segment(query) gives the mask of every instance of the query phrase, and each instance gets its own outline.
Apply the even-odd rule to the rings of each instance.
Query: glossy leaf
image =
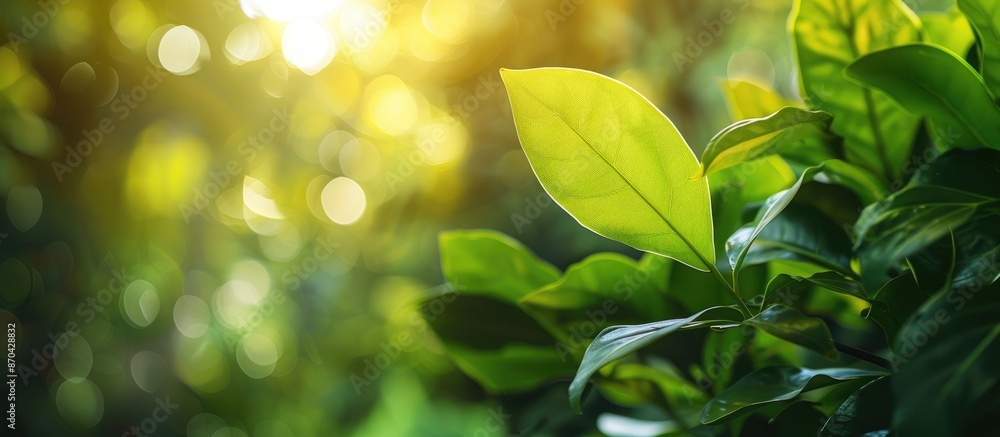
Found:
[[[921,41],[920,26],[912,12],[899,0],[854,1],[850,0],[798,0],[795,4],[791,27],[800,76],[800,87],[810,107],[833,114],[832,131],[845,139],[845,151],[848,161],[865,167],[890,181],[900,179],[902,165],[909,156],[911,145],[919,120],[904,111],[890,99],[848,81],[842,74],[843,70],[860,56],[887,48]]]
[[[837,408],[830,416],[823,427],[821,435],[835,437],[852,437],[865,435],[870,432],[885,430],[891,428],[891,419],[893,411],[893,397],[892,388],[889,377],[883,377],[868,383],[854,393]]]
[[[1000,386],[1000,341],[1000,291],[995,285],[983,287],[983,282],[956,282],[952,288],[942,291],[921,307],[918,313],[907,322],[899,334],[892,359],[893,369],[897,371],[893,378],[893,386],[898,406],[893,417],[893,423],[901,435],[968,435],[981,428],[983,423],[992,423],[1000,412],[1000,404],[995,399]],[[985,276],[990,276],[996,272],[996,264]]]
[[[790,306],[798,299],[798,295],[814,286],[867,301],[871,302],[867,293],[861,284],[836,272],[820,272],[809,277],[793,276],[785,274],[778,275],[769,282],[764,293],[761,308],[765,308],[775,303],[779,303]]]
[[[698,171],[697,159],[673,124],[649,101],[622,83],[591,72],[560,68],[545,68],[529,70],[502,70],[501,74],[509,95],[520,142],[537,177],[550,196],[583,225],[599,234],[643,250],[669,257],[700,270],[709,270],[715,261],[711,206],[707,180],[689,178]]]
[[[775,304],[751,318],[744,321],[743,324],[757,328],[767,333],[811,350],[831,359],[837,358],[838,353],[832,339],[832,336],[826,324],[822,319],[807,316],[795,309],[781,304]]]
[[[750,373],[705,405],[702,411],[701,419],[704,424],[712,424],[728,420],[766,405],[793,399],[803,392],[849,381],[873,379],[884,376],[885,372],[846,368],[811,369],[788,366],[774,366],[760,369]]]
[[[818,182],[843,186],[856,194],[864,205],[876,202],[889,192],[888,186],[882,180],[863,168],[841,160],[827,160],[823,162],[823,171],[817,174],[814,180]]]
[[[548,263],[539,259],[528,249],[519,242],[510,237],[498,232],[486,230],[474,230],[470,231],[452,231],[440,233],[439,242],[443,274],[454,289],[466,293],[493,297],[503,301],[516,302],[529,292],[559,279],[559,271]]]
[[[741,316],[738,310],[730,307],[713,307],[701,311],[687,318],[668,320],[632,326],[615,326],[605,329],[598,335],[587,349],[581,364],[569,388],[570,405],[575,411],[580,412],[580,402],[582,394],[587,382],[593,374],[606,365],[634,352],[671,333],[684,328],[704,315],[709,312],[727,316],[726,320],[738,321]]]
[[[954,149],[940,156],[915,174],[908,185],[883,201],[869,206],[862,213],[854,227],[857,238],[855,250],[860,260],[864,280],[867,288],[874,289],[889,280],[889,270],[897,266],[901,260],[927,247],[945,235],[979,216],[994,213],[1000,186],[993,182],[1000,162],[1000,152],[990,149],[963,150]]]
[[[827,269],[850,273],[851,243],[848,235],[843,229],[815,208],[809,205],[791,204],[758,234],[746,254],[743,261],[744,266],[760,264],[776,260],[793,260],[810,262]],[[751,237],[755,227],[749,225],[740,229],[727,240],[727,246],[732,247]]]
[[[831,115],[821,111],[811,111],[793,107],[785,107],[766,117],[743,120],[727,127],[710,140],[702,156],[701,166],[696,177],[749,161],[773,154],[782,154],[783,150],[795,150],[799,140],[806,137],[823,135],[831,121]]]
[[[753,242],[766,226],[778,216],[790,203],[802,185],[808,180],[812,180],[813,176],[821,171],[821,167],[813,167],[806,170],[795,184],[787,190],[778,193],[770,197],[762,208],[756,223],[749,232],[740,233],[738,238],[731,237],[727,242],[726,249],[730,264],[734,272],[738,272]]]
[[[957,6],[965,14],[975,31],[979,41],[979,57],[981,65],[980,69],[987,85],[992,92],[993,97],[1000,96],[1000,3],[993,0],[957,0]]]
[[[950,51],[931,45],[916,44],[892,48],[869,54],[857,60],[847,68],[846,73],[849,77],[865,85],[876,89],[897,101],[912,114],[929,118],[938,128],[953,129],[958,133],[954,143],[959,146],[1000,148],[1000,111],[981,77],[962,59]]]

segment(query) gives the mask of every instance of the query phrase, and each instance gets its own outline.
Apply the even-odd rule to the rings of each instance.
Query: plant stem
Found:
[[[838,351],[870,363],[888,370],[891,369],[891,362],[874,354],[839,342],[835,340],[834,341],[835,346]]]
[[[733,299],[736,302],[744,316],[744,318],[748,318],[752,317],[752,313],[740,296],[736,288],[727,281],[721,271],[713,264],[706,263],[711,271],[722,284],[725,285],[727,290]]]

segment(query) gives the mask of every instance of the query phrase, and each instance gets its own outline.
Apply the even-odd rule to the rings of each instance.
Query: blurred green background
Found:
[[[561,268],[599,250],[637,253],[585,230],[546,198],[519,147],[498,69],[561,66],[589,69],[617,78],[640,91],[672,118],[697,153],[713,134],[733,121],[723,98],[725,80],[747,80],[798,99],[786,23],[791,1],[465,0],[182,0],[11,0],[2,5],[0,60],[0,275],[0,320],[16,325],[17,429],[29,435],[358,436],[547,434],[557,421],[578,434],[594,433],[594,418],[570,415],[564,385],[525,395],[492,397],[456,370],[421,316],[413,303],[422,293],[443,287],[436,248],[438,231],[459,228],[493,228],[512,235]],[[919,11],[941,2],[913,1],[910,6]]]

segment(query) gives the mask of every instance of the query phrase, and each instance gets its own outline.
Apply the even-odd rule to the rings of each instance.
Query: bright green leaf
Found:
[[[931,11],[921,12],[919,15],[929,42],[943,47],[951,51],[960,57],[964,57],[975,41],[975,34],[966,17],[956,8],[951,8],[945,12]]]
[[[791,106],[796,106],[794,102],[783,97],[776,92],[752,83],[738,80],[728,80],[719,82],[725,96],[730,113],[734,122],[754,118],[762,118],[774,113],[783,108]]]
[[[842,74],[843,70],[860,56],[887,48],[921,41],[920,25],[912,12],[900,0],[796,0],[791,29],[800,72],[800,86],[811,108],[829,112],[834,118],[831,130],[845,139],[845,152],[849,161],[868,168],[890,181],[902,178],[902,165],[909,156],[912,141],[917,129],[918,119],[906,113],[888,98],[847,81]]]
[[[455,290],[467,293],[493,297],[503,301],[516,302],[528,293],[559,278],[559,271],[549,264],[539,259],[528,249],[512,238],[501,233],[487,230],[474,230],[472,231],[452,231],[440,233],[439,241],[443,274]]]
[[[1000,3],[994,0],[958,0],[957,5],[969,20],[979,38],[980,46],[980,57],[981,71],[986,83],[994,97],[1000,96]]]
[[[658,263],[647,262],[641,267],[633,260],[618,254],[603,253],[593,255],[569,267],[562,278],[523,297],[520,301],[520,305],[562,342],[561,354],[572,353],[582,355],[586,343],[604,328],[611,325],[636,324],[667,317],[666,301],[655,279],[668,276],[671,267],[669,259],[657,256]]]
[[[583,225],[601,235],[646,251],[669,257],[700,270],[709,270],[715,263],[711,206],[707,180],[689,178],[698,171],[697,159],[673,124],[649,101],[622,83],[592,72],[561,68],[544,68],[529,70],[500,70],[506,85],[520,142],[538,179],[553,199]]]
[[[806,137],[823,135],[831,122],[830,114],[820,111],[810,111],[793,107],[786,107],[766,117],[743,120],[725,128],[710,140],[702,156],[702,162],[697,177],[739,164],[773,154],[783,154],[783,150],[795,152],[799,140]]]

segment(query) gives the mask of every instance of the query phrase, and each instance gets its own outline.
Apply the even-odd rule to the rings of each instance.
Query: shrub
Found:
[[[797,0],[790,27],[797,58],[803,105],[748,83],[726,83],[730,106],[747,118],[725,128],[708,143],[699,161],[674,125],[650,102],[624,84],[592,72],[560,68],[502,71],[521,145],[546,193],[584,227],[645,252],[639,261],[617,254],[595,254],[561,272],[509,237],[492,231],[457,231],[441,235],[442,272],[458,294],[454,311],[430,322],[461,370],[492,394],[530,391],[551,382],[571,378],[568,398],[573,410],[599,414],[615,404],[620,415],[658,406],[660,434],[733,435],[980,435],[1000,410],[1000,297],[996,256],[1000,248],[1000,112],[996,98],[1000,90],[1000,12],[993,1],[958,0],[958,13],[926,17],[926,26],[900,1]],[[601,395],[585,393],[591,383]]]

